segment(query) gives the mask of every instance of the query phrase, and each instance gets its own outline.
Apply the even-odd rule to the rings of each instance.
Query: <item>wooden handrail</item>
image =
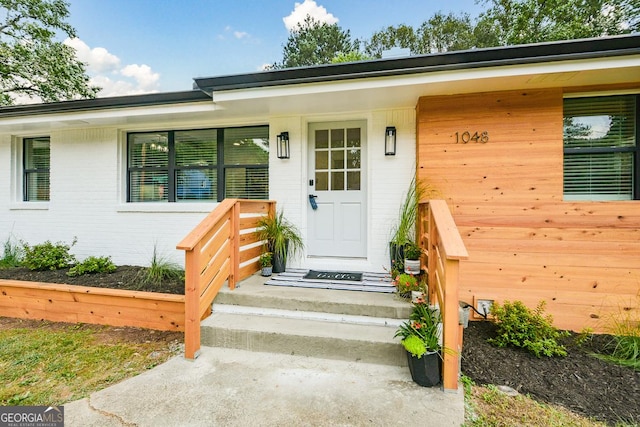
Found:
[[[185,358],[192,359],[197,357],[200,347],[200,320],[210,314],[211,304],[224,283],[228,283],[229,288],[234,289],[236,283],[259,270],[258,258],[262,250],[255,232],[259,218],[275,211],[275,201],[230,199],[225,199],[206,217],[177,245],[177,249],[185,251]]]
[[[418,220],[418,234],[421,247],[426,248],[429,298],[431,304],[438,303],[442,314],[443,330],[443,386],[445,390],[458,390],[459,367],[458,358],[462,349],[462,327],[459,321],[459,262],[468,258],[468,253],[445,200],[420,201]]]

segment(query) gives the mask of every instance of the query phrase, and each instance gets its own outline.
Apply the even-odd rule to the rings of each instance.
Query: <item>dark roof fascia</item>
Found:
[[[194,79],[197,87],[209,94],[218,91],[321,82],[403,75],[450,70],[456,70],[499,66],[528,64],[558,61],[620,56],[640,53],[640,35],[631,35],[533,44],[493,48],[486,48],[398,58],[294,68],[224,76]]]
[[[200,90],[190,90],[190,91],[159,93],[100,98],[66,101],[38,104],[30,104],[4,107],[0,107],[0,118],[16,117],[45,114],[56,114],[82,111],[101,110],[121,108],[139,107],[207,101],[211,102],[211,97]]]

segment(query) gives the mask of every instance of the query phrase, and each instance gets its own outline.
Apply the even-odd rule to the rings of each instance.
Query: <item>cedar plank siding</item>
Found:
[[[605,330],[611,315],[623,311],[638,317],[640,297],[640,201],[614,202],[563,202],[563,94],[561,89],[498,92],[420,98],[417,107],[417,139],[418,177],[434,187],[440,196],[447,200],[469,253],[469,260],[460,263],[460,299],[473,304],[474,299],[520,300],[533,309],[540,300],[547,301],[547,312],[553,315],[555,326],[580,331],[586,326],[600,332]],[[488,132],[488,143],[456,144],[455,132]]]

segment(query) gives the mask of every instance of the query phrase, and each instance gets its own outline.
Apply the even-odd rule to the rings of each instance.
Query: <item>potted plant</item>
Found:
[[[266,242],[268,251],[272,253],[273,269],[273,273],[280,273],[285,271],[286,267],[286,263],[288,255],[293,255],[304,248],[303,242],[297,227],[284,217],[283,211],[260,218],[257,224],[258,228],[258,238]]]
[[[422,249],[415,242],[411,241],[405,244],[404,249],[404,269],[405,273],[416,274],[420,274],[421,270],[420,265],[421,263],[420,258],[422,253]]]
[[[265,277],[271,276],[273,268],[272,267],[272,253],[267,251],[264,251],[260,256],[259,261],[261,268],[261,275]]]
[[[412,274],[403,273],[398,275],[397,275],[392,283],[396,286],[397,291],[400,296],[404,298],[410,298],[412,291],[421,291],[421,286],[418,281],[417,277]]]
[[[431,307],[423,298],[415,302],[409,320],[400,325],[395,335],[402,338],[402,343],[406,351],[410,370],[413,381],[422,386],[429,387],[439,384],[441,375],[441,356],[442,348],[440,342],[440,313],[438,309]]]

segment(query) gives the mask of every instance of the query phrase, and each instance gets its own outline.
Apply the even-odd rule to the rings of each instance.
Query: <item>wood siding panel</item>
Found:
[[[460,299],[470,303],[476,298],[491,298],[497,301],[521,300],[531,307],[544,300],[558,327],[579,330],[587,326],[603,332],[607,325],[606,319],[624,309],[640,317],[640,202],[563,202],[563,195],[562,90],[517,91],[420,98],[417,108],[417,133],[418,177],[432,186],[448,203],[469,252],[469,259],[460,263]],[[460,133],[488,132],[487,143],[456,143],[456,132]]]

